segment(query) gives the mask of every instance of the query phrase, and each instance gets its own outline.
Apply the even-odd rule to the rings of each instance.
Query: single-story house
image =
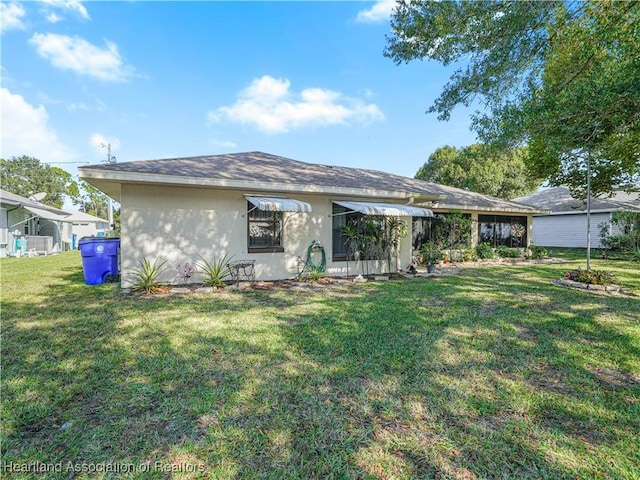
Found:
[[[514,201],[549,211],[548,213],[534,215],[532,243],[539,246],[558,247],[572,247],[587,248],[587,210],[586,201],[574,198],[568,188],[562,187],[542,189],[533,194],[514,199]],[[606,225],[609,235],[617,235],[621,234],[612,223],[613,212],[624,211],[640,212],[640,193],[630,193],[619,192],[609,198],[592,197],[590,201],[591,212],[590,227],[590,243],[593,248],[602,248],[600,230],[602,224]]]
[[[106,236],[110,230],[108,220],[103,219],[80,211],[74,211],[68,210],[69,215],[68,220],[72,225],[72,249],[76,249],[78,245],[79,240],[85,237],[93,237],[97,236],[101,237]]]
[[[37,254],[49,254],[64,251],[69,249],[71,238],[72,225],[69,219],[70,214],[64,211],[18,195],[0,189],[0,256],[17,256]]]
[[[260,152],[148,160],[81,167],[78,172],[81,177],[119,202],[121,206],[121,243],[122,287],[132,286],[132,270],[142,258],[168,260],[173,265],[227,255],[236,260],[255,260],[255,278],[265,280],[292,278],[299,272],[300,262],[314,241],[319,242],[326,252],[326,274],[334,275],[354,274],[354,266],[344,233],[344,227],[364,219],[379,224],[390,218],[403,220],[408,234],[400,240],[397,265],[409,265],[413,251],[414,230],[421,228],[428,239],[429,219],[456,209],[466,214],[474,221],[473,243],[487,241],[521,247],[528,246],[532,214],[544,212],[536,208],[459,189],[373,170],[307,163]],[[165,280],[175,279],[176,271],[166,272]],[[517,241],[512,234],[514,229],[519,232]],[[377,265],[381,272],[388,267]]]

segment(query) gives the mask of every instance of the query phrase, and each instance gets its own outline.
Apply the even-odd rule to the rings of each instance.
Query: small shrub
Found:
[[[231,258],[225,255],[221,258],[218,258],[214,255],[211,262],[200,256],[201,262],[196,262],[196,266],[203,275],[203,285],[220,288],[224,285],[224,279],[230,275],[229,264]]]
[[[150,294],[160,290],[164,283],[157,280],[159,276],[168,269],[166,260],[159,263],[157,258],[152,264],[147,258],[139,259],[139,267],[133,269],[133,276],[135,280],[131,291],[141,291],[145,293]]]
[[[516,248],[512,248],[504,246],[505,245],[501,245],[497,247],[496,251],[497,255],[501,258],[519,258],[520,256],[520,250]]]
[[[472,248],[465,248],[462,252],[462,261],[465,262],[469,262],[474,260],[475,256],[474,252]]]
[[[639,262],[640,262],[640,247],[637,248],[632,250],[631,253],[631,257],[632,261]]]
[[[530,249],[531,253],[531,258],[535,259],[539,259],[546,258],[549,256],[548,251],[545,247],[535,246],[536,245],[531,245]]]
[[[614,276],[612,272],[601,270],[594,270],[588,271],[585,269],[579,268],[565,274],[565,279],[587,284],[604,285],[612,283]]]
[[[427,242],[422,245],[420,251],[420,256],[424,265],[431,265],[435,264],[439,260],[443,260],[442,254],[443,256],[442,248],[440,242]]]
[[[479,259],[492,259],[496,256],[495,255],[493,248],[487,243],[484,243],[477,245],[476,250],[477,255]]]
[[[618,235],[614,236],[609,236],[602,238],[601,242],[603,246],[604,246],[608,249],[613,251],[617,251],[624,250],[626,245],[628,241],[627,237],[623,235]]]

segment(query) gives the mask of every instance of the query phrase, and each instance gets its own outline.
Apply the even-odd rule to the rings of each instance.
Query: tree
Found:
[[[81,211],[104,219],[108,218],[108,196],[84,180],[80,180],[79,185],[80,193],[74,201],[74,204],[79,206]]]
[[[530,174],[525,165],[526,149],[520,148],[505,152],[496,151],[483,144],[475,144],[458,150],[454,147],[447,146],[436,149],[430,156],[428,160],[418,171],[415,178],[421,179],[508,199],[529,194],[535,190],[541,181]]]
[[[429,156],[428,160],[418,171],[415,176],[416,179],[426,180],[447,185],[454,186],[460,188],[464,188],[459,181],[464,175],[456,161],[459,151],[454,147],[447,145],[437,149]]]
[[[552,185],[566,184],[574,191],[584,190],[586,159],[590,158],[593,166],[592,185],[594,193],[609,192],[616,186],[631,187],[640,180],[640,2],[619,2],[602,0],[587,2],[537,2],[503,1],[454,2],[400,1],[392,17],[392,32],[384,54],[398,64],[416,59],[433,59],[447,66],[457,61],[462,66],[456,70],[428,112],[437,113],[440,120],[448,120],[453,108],[460,104],[468,106],[478,97],[486,108],[473,116],[472,126],[483,142],[506,147],[530,145],[527,163],[536,175],[547,178]]]
[[[20,157],[13,157],[9,160],[0,159],[0,181],[3,189],[12,193],[26,197],[42,192],[47,194],[42,203],[58,208],[62,208],[66,197],[73,199],[79,196],[78,186],[70,173],[60,168],[40,163],[38,159],[24,155]]]

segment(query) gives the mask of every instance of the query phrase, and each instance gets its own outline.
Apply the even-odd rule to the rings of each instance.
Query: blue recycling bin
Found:
[[[81,253],[85,283],[88,285],[98,285],[104,283],[108,275],[118,275],[118,257],[120,245],[120,238],[83,237],[78,244]]]

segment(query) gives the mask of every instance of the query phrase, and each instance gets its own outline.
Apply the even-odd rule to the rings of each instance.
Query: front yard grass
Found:
[[[79,253],[69,252],[55,257],[0,260],[2,297],[2,476],[23,464],[64,464],[65,472],[7,474],[7,478],[70,478],[70,464],[79,468],[74,478],[372,478],[462,478],[640,479],[640,276],[637,263],[593,260],[593,268],[614,270],[618,280],[634,297],[599,296],[550,284],[568,270],[585,264],[578,258],[567,263],[473,268],[458,276],[328,287],[318,292],[283,290],[225,292],[208,295],[152,297],[122,295],[116,285],[84,286]],[[134,465],[117,473],[90,471],[98,465]]]

